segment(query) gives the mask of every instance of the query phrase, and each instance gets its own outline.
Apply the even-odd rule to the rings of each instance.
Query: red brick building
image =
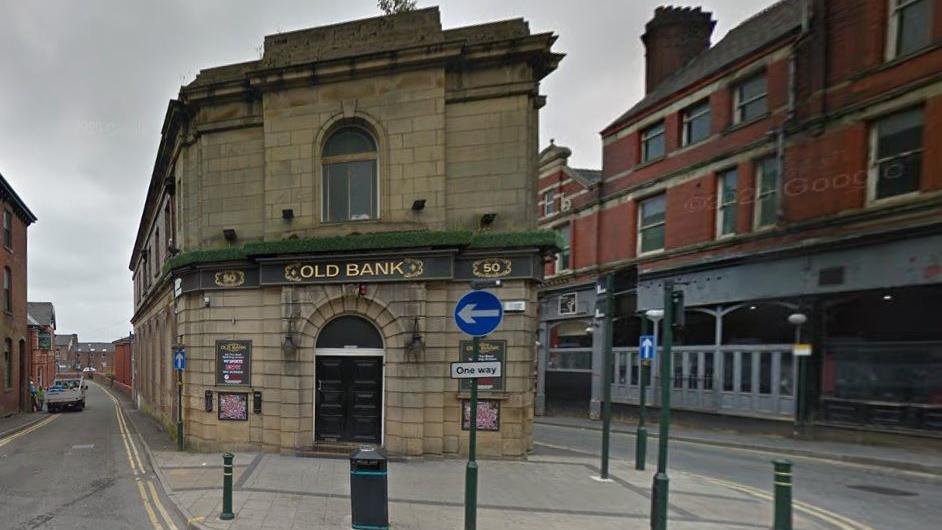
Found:
[[[0,414],[29,409],[29,377],[30,371],[27,318],[27,228],[36,218],[2,175],[0,175],[0,243],[4,247],[0,252],[0,281],[2,285],[0,292],[0,385]]]
[[[56,322],[54,305],[49,302],[28,302],[28,325],[30,333],[31,365],[30,378],[36,385],[45,387],[49,386],[54,379],[57,372],[54,342]]]
[[[113,342],[114,350],[114,366],[113,370],[115,385],[119,387],[124,391],[130,395],[133,386],[132,382],[133,366],[132,362],[134,338],[133,333],[127,337],[122,338]]]
[[[107,373],[114,371],[115,344],[108,342],[77,342],[74,346],[72,352],[78,365],[78,369],[93,368],[103,376]]]
[[[545,150],[540,182],[541,203],[566,200],[566,208],[544,210],[543,225],[571,235],[567,263],[548,264],[544,311],[542,399],[551,399],[552,358],[576,358],[569,366],[590,366],[592,395],[597,402],[601,359],[596,330],[578,348],[550,340],[558,327],[571,334],[579,327],[570,321],[592,324],[595,278],[615,270],[619,294],[614,381],[615,400],[634,404],[638,398],[637,338],[641,311],[662,307],[664,280],[673,279],[685,293],[688,307],[684,346],[675,350],[673,361],[673,405],[684,409],[789,420],[797,417],[823,425],[859,425],[882,430],[942,430],[942,332],[937,322],[942,306],[942,84],[942,0],[856,2],[849,0],[784,0],[751,17],[707,49],[714,22],[710,14],[692,8],[658,8],[642,39],[647,47],[646,96],[602,130],[603,167],[600,181],[587,185],[569,178],[555,146]],[[799,331],[813,346],[803,393],[796,388],[798,369],[790,349]],[[807,317],[800,330],[788,320],[797,313]]]

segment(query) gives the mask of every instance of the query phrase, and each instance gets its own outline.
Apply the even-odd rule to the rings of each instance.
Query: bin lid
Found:
[[[369,446],[363,446],[351,452],[350,459],[352,461],[380,461],[384,462],[387,460],[387,456],[381,448]]]

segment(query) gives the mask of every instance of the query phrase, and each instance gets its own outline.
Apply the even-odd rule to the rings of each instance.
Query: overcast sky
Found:
[[[264,35],[378,15],[375,0],[233,1],[162,0],[158,2],[0,0],[3,23],[0,39],[0,171],[40,219],[29,231],[29,300],[55,302],[59,333],[77,332],[83,341],[109,341],[128,334],[132,309],[132,286],[127,266],[157,148],[161,123],[169,99],[202,68],[256,59]],[[554,49],[568,55],[541,87],[549,100],[541,115],[541,146],[551,139],[574,150],[570,163],[577,167],[600,168],[601,149],[597,132],[643,95],[644,52],[639,37],[658,0],[587,0],[580,2],[541,0],[444,0],[439,3],[445,28],[519,17],[527,19],[533,32],[554,31],[560,36]],[[704,6],[718,21],[713,43],[743,19],[771,4],[772,0],[705,0],[673,4]],[[432,6],[432,2],[419,0],[418,7]]]

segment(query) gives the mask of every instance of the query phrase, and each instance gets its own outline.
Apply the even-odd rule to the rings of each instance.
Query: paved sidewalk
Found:
[[[220,454],[177,452],[167,432],[122,399],[133,425],[140,434],[164,488],[191,528],[222,530],[269,529],[350,528],[349,465],[345,458],[311,458],[259,453],[236,453],[234,475],[234,521],[222,521],[218,518],[222,508],[222,460]],[[650,490],[653,471],[637,472],[626,463],[612,462],[612,482],[598,482],[597,459],[543,449],[525,461],[480,461],[478,526],[482,529],[504,528],[548,530],[649,528]],[[390,520],[393,529],[463,529],[464,459],[429,458],[391,462],[389,469]],[[671,472],[671,529],[703,529],[770,528],[771,504],[767,491],[759,491],[680,472]],[[805,529],[842,528],[810,510],[795,510],[795,527]]]
[[[788,437],[720,430],[698,429],[672,424],[670,440],[755,450],[763,450],[779,454],[810,457],[933,474],[942,475],[942,452],[932,448],[923,449],[882,446],[815,440],[801,440]],[[602,421],[583,418],[561,417],[535,417],[536,423],[541,424],[601,431]],[[636,424],[612,420],[612,432],[634,435],[636,431]],[[658,433],[656,422],[648,424],[648,435],[656,440]]]
[[[31,412],[29,413],[16,413],[4,417],[0,417],[0,439],[25,429],[47,417],[47,413],[43,412]]]

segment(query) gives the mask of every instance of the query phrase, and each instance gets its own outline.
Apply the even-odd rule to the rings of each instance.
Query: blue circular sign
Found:
[[[455,321],[459,329],[467,335],[478,337],[487,335],[494,331],[501,323],[503,316],[503,306],[499,298],[489,291],[480,290],[466,293],[456,304],[454,314]]]

